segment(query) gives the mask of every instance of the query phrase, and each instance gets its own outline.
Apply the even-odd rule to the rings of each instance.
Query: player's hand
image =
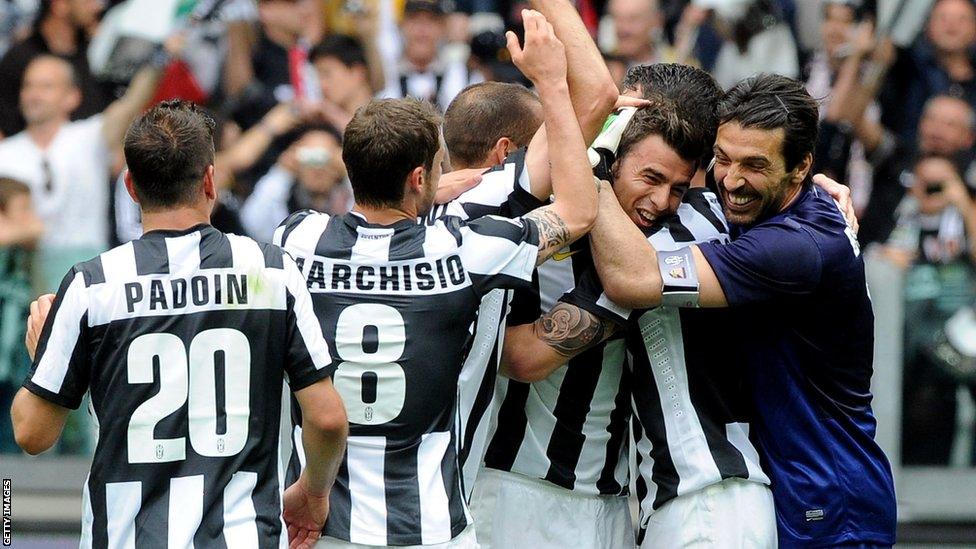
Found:
[[[27,331],[25,339],[25,343],[31,360],[34,359],[36,349],[44,324],[52,306],[55,298],[55,294],[46,294],[41,296],[30,304],[30,314],[27,323]]]
[[[538,87],[546,85],[564,83],[566,79],[567,63],[564,45],[556,37],[552,26],[539,11],[527,9],[521,11],[525,31],[524,46],[520,47],[516,34],[510,31],[506,32],[507,46],[516,67]]]
[[[455,170],[441,175],[435,197],[435,204],[443,204],[451,201],[455,199],[465,192],[475,187],[481,182],[484,169],[467,169]]]
[[[856,215],[851,193],[850,188],[835,181],[823,174],[817,174],[813,176],[813,182],[827,192],[836,202],[847,223],[856,235],[859,229],[859,224]]]
[[[309,549],[313,547],[318,539],[325,524],[329,511],[329,493],[319,494],[314,494],[307,490],[305,477],[303,475],[285,491],[283,497],[283,518],[287,526],[289,543],[289,549]]]

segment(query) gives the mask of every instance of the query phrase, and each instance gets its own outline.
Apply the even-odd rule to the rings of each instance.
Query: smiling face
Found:
[[[676,212],[695,172],[695,162],[684,160],[658,135],[651,134],[631,147],[624,157],[618,160],[613,169],[614,179],[613,190],[626,214],[638,227],[648,228],[661,218]]]
[[[720,125],[714,149],[715,159],[714,174],[722,197],[725,214],[729,222],[738,225],[751,225],[760,220],[768,218],[787,207],[797,195],[813,159],[809,154],[791,170],[787,171],[783,154],[784,129],[767,130],[755,128],[744,128],[735,120]]]

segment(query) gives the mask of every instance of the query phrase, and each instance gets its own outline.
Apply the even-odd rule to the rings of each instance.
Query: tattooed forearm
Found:
[[[601,342],[612,335],[615,330],[615,325],[609,321],[603,320],[583,309],[567,303],[560,302],[550,311],[538,319],[534,324],[534,331],[537,337],[551,347],[558,353],[566,357],[571,357]]]
[[[540,238],[538,259],[537,263],[540,264],[550,257],[555,252],[569,243],[571,235],[569,228],[560,216],[548,206],[534,210],[525,216],[526,219],[531,219],[537,226]]]

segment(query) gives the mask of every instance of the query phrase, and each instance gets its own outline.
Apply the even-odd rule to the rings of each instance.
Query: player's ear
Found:
[[[407,179],[407,192],[424,195],[424,190],[425,170],[423,166],[418,166],[409,173]]]
[[[807,153],[794,169],[794,173],[791,179],[791,184],[800,184],[807,176],[812,168],[813,158],[812,153]]]
[[[217,189],[214,175],[216,170],[212,164],[206,168],[203,178],[203,184],[204,192],[208,200],[216,200],[217,196]]]
[[[512,140],[507,137],[501,137],[496,142],[490,151],[488,159],[491,165],[495,165],[502,164],[509,153],[509,151],[513,146]]]
[[[133,182],[130,171],[126,169],[123,176],[123,180],[128,194],[136,204],[140,203],[139,199],[135,191]]]

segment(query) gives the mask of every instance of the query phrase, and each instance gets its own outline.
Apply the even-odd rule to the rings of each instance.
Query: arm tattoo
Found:
[[[533,326],[535,335],[561,355],[570,358],[610,337],[614,332],[616,327],[613,323],[599,318],[586,310],[566,303],[560,302],[550,311],[538,319]]]
[[[534,210],[523,217],[530,219],[536,224],[539,231],[539,247],[538,264],[542,263],[558,250],[566,245],[570,240],[570,231],[563,219],[548,206]]]

